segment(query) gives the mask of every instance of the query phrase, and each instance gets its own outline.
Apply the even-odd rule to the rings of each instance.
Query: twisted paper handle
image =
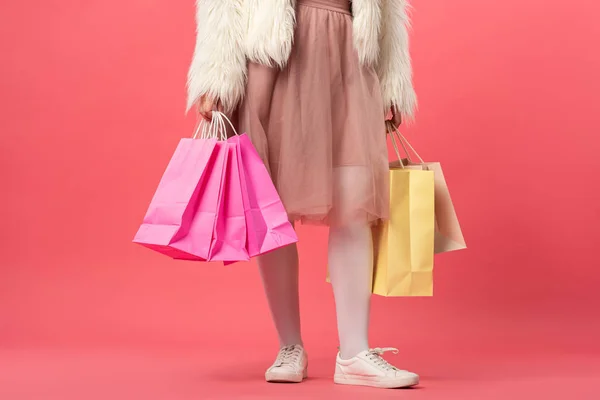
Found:
[[[227,128],[225,122],[227,122],[237,137],[238,133],[229,118],[223,113],[217,111],[213,111],[211,121],[201,120],[197,127],[193,136],[193,139],[215,139],[224,141],[227,140]]]
[[[415,154],[420,162],[424,164],[424,161],[407,139],[403,136],[397,127],[392,123],[388,121],[387,126],[388,132],[390,135],[393,146],[399,162],[402,168],[404,168],[397,141],[399,142],[402,147],[404,152],[406,155],[409,162],[413,162],[409,151],[406,146]]]

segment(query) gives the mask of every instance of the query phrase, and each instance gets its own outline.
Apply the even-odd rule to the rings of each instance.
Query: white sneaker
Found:
[[[267,382],[290,383],[298,383],[307,377],[307,353],[301,345],[292,345],[290,346],[286,346],[280,349],[276,360],[272,366],[267,370],[265,376]]]
[[[392,351],[396,354],[399,350],[392,348],[377,348],[361,352],[356,356],[347,360],[343,360],[338,352],[336,362],[336,366],[334,378],[334,382],[338,384],[368,386],[382,388],[397,388],[413,386],[419,384],[419,376],[411,372],[400,370],[387,362],[387,361],[380,356],[387,351]]]

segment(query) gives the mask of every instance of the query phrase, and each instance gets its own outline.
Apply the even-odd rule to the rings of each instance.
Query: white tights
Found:
[[[370,227],[364,223],[348,226],[331,228],[329,236],[328,257],[329,272],[335,298],[340,349],[342,358],[350,358],[368,348],[368,331],[373,251]],[[278,333],[281,346],[296,344],[302,344],[300,321],[298,283],[298,253],[296,245],[291,245],[259,257],[258,262],[265,291],[274,322]]]

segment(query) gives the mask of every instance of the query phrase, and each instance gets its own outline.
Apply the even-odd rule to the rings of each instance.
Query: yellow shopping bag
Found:
[[[395,137],[391,137],[398,160],[390,163],[390,219],[382,222],[373,228],[374,256],[373,293],[384,296],[432,296],[433,290],[434,241],[435,232],[434,172],[402,164]]]
[[[391,164],[396,167],[401,163],[409,168],[434,171],[435,201],[435,231],[434,250],[435,254],[465,249],[467,248],[460,225],[441,166],[440,162],[425,162],[401,133],[395,127],[389,127],[390,135],[400,143],[407,157]],[[417,156],[419,162],[414,162],[411,157],[407,147]],[[393,143],[397,154],[400,158],[396,142],[394,139]]]

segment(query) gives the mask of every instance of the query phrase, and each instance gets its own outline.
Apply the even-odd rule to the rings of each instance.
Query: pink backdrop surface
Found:
[[[276,340],[254,263],[223,266],[173,261],[130,243],[178,139],[189,135],[196,118],[184,115],[186,72],[194,41],[193,1],[6,1],[0,2],[0,312],[0,397],[5,398],[222,398],[316,398],[322,395],[352,398],[401,395],[410,398],[504,398],[510,396],[585,399],[597,398],[600,372],[600,267],[595,251],[600,240],[600,141],[599,137],[600,5],[592,0],[518,0],[414,0],[412,52],[420,107],[416,124],[403,129],[425,159],[441,161],[470,249],[437,257],[434,298],[373,299],[372,345],[400,347],[402,354],[392,361],[422,374],[422,388],[401,393],[335,387],[330,382],[337,343],[332,295],[325,281],[326,229],[299,227],[303,326],[314,378],[299,386],[264,385],[262,374],[276,352]]]

